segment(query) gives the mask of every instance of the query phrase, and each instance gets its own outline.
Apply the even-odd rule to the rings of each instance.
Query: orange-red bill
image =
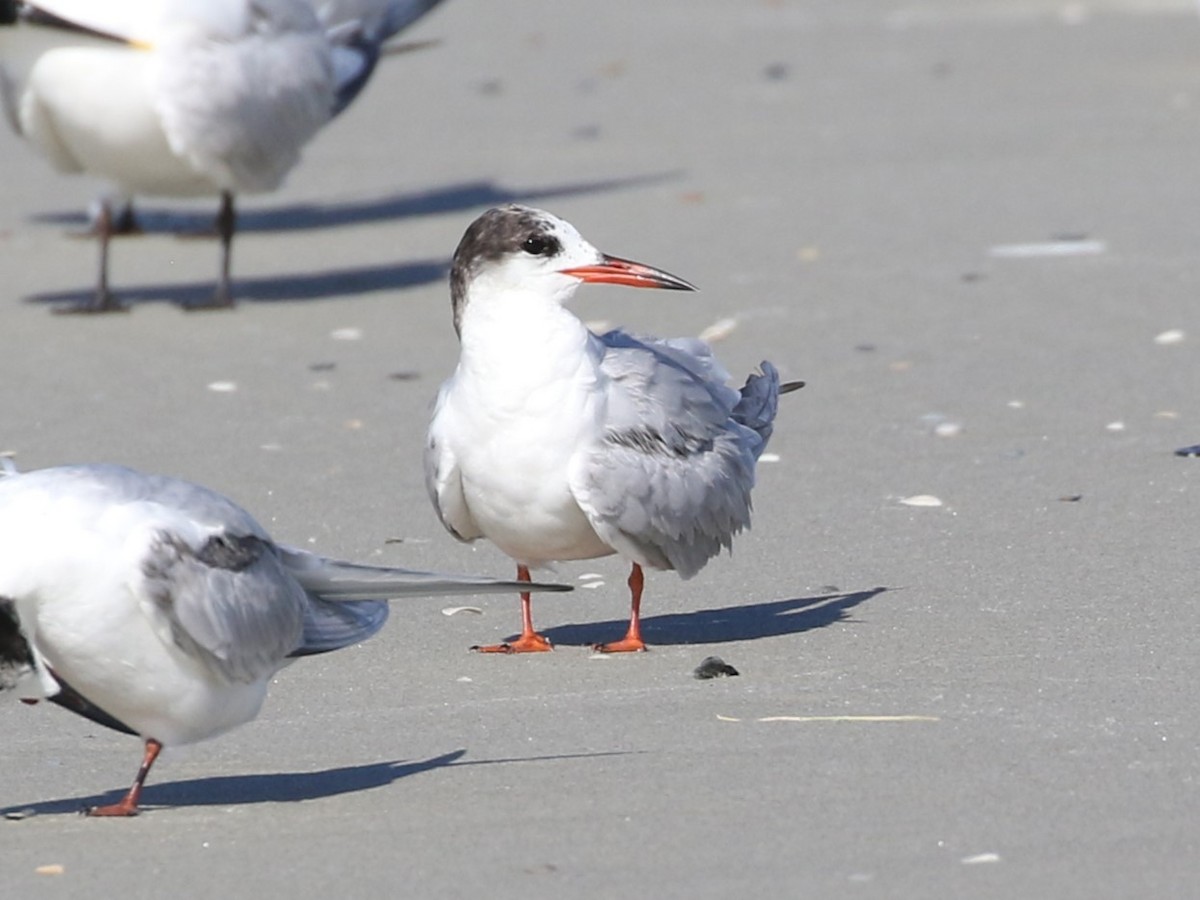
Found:
[[[697,289],[685,280],[659,269],[637,262],[616,257],[605,255],[600,263],[570,268],[561,271],[565,274],[580,278],[583,282],[617,284],[634,287],[693,291]]]

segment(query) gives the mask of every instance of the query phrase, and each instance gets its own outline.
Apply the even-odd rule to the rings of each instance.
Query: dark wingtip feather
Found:
[[[768,361],[763,361],[760,366],[762,374],[752,373],[740,391],[741,396],[731,413],[733,420],[757,432],[762,440],[758,452],[762,451],[770,437],[773,429],[773,422],[777,413],[780,384],[778,370]]]

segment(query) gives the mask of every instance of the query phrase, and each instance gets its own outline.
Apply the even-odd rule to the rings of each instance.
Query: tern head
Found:
[[[622,284],[627,286],[676,290],[696,290],[691,284],[660,269],[603,253],[587,242],[571,224],[548,212],[514,204],[488,210],[469,226],[455,252],[450,278],[455,328],[461,333],[462,316],[472,294],[479,292],[536,294],[556,303],[565,303],[582,282]]]

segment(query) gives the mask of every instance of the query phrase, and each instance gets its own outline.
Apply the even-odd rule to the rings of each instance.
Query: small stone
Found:
[[[720,657],[710,656],[705,658],[693,672],[693,676],[699,680],[706,680],[721,677],[739,676],[739,672],[732,666],[724,662]]]

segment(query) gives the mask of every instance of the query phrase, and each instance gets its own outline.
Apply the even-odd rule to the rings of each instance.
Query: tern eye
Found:
[[[521,246],[524,251],[532,255],[539,256],[553,256],[559,249],[558,241],[553,237],[542,235],[532,235],[525,240]]]

